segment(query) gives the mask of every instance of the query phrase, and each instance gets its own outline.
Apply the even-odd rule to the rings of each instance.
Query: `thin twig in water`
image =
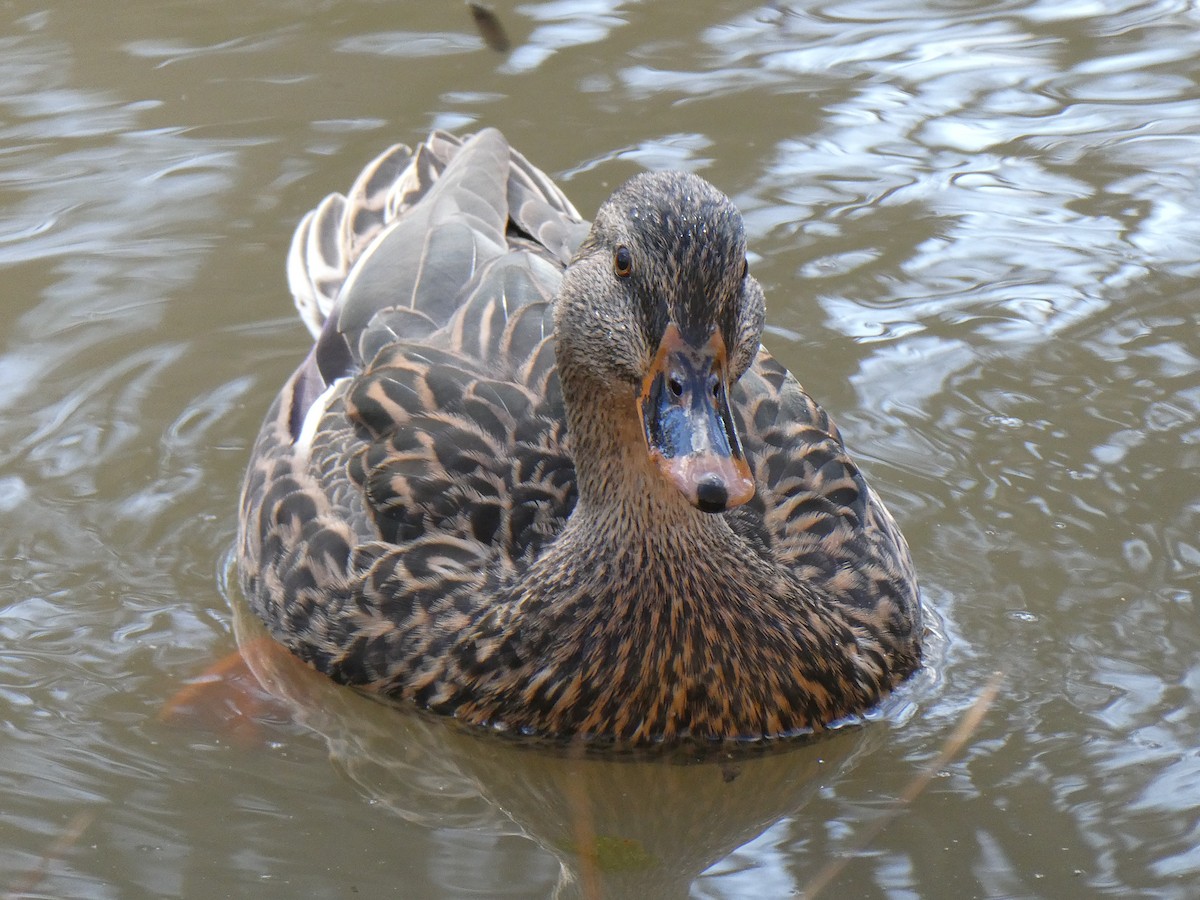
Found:
[[[3,900],[16,900],[31,893],[45,878],[53,863],[67,854],[78,841],[97,816],[95,810],[84,810],[74,815],[68,823],[62,834],[55,840],[43,855],[38,864],[12,883],[2,896]]]
[[[584,743],[580,740],[572,744],[568,755],[576,762],[574,767],[580,776],[567,781],[568,801],[572,813],[573,839],[579,864],[578,873],[583,900],[601,900],[601,892],[597,854],[597,835],[589,796],[583,782],[581,767],[586,764]]]
[[[840,874],[851,858],[861,853],[923,791],[937,774],[960,752],[979,725],[997,695],[1003,676],[1002,672],[996,671],[944,744],[937,757],[912,779],[889,809],[875,821],[866,827],[855,844],[821,868],[805,887],[802,894],[806,900],[812,900]]]

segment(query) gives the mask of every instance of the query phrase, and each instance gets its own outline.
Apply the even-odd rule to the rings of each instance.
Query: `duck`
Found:
[[[765,741],[819,732],[867,713],[921,666],[922,608],[911,554],[896,522],[850,456],[831,417],[761,344],[766,314],[763,288],[749,271],[744,221],[732,201],[698,174],[644,171],[617,188],[588,224],[557,185],[491,128],[464,137],[436,131],[415,147],[393,145],[365,167],[347,194],[330,193],[297,227],[287,259],[288,283],[314,344],[272,404],[253,447],[241,495],[236,556],[242,592],[275,641],[336,682],[499,733],[630,746]]]

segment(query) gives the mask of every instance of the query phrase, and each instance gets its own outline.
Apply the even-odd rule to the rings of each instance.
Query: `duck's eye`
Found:
[[[632,255],[629,249],[623,245],[617,247],[614,254],[614,271],[617,276],[623,278],[627,277],[631,274],[633,262]]]

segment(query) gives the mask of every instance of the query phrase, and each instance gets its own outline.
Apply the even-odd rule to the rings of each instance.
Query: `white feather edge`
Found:
[[[319,395],[306,413],[300,433],[294,443],[296,457],[305,463],[309,460],[312,444],[323,418],[336,394],[344,382],[348,381],[349,377],[342,377],[334,381]]]

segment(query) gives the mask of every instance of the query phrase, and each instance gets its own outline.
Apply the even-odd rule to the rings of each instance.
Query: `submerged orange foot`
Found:
[[[158,716],[160,721],[206,730],[220,735],[236,746],[245,747],[263,746],[267,741],[265,726],[291,722],[293,706],[261,682],[256,672],[284,667],[299,669],[311,675],[311,671],[279,644],[267,636],[249,642],[216,662],[174,694],[163,707]]]

